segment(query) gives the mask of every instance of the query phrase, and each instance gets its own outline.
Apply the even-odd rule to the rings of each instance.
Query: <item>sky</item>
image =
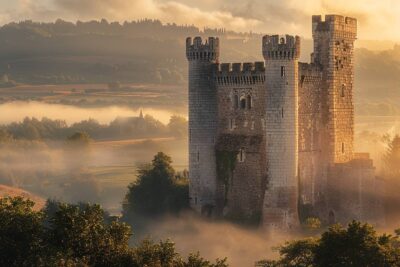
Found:
[[[366,40],[381,40],[400,41],[400,0],[173,0],[39,0],[0,0],[0,25],[14,21],[18,21],[30,19],[36,21],[53,21],[59,18],[70,21],[100,19],[104,18],[110,21],[130,21],[144,18],[159,19],[164,22],[195,25],[201,27],[224,28],[239,31],[250,31],[266,33],[283,33],[296,34],[306,37],[311,37],[311,15],[339,14],[358,18],[359,24],[359,39]]]

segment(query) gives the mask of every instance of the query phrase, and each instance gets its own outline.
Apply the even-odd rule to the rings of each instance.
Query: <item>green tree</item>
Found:
[[[280,259],[275,261],[267,260],[258,262],[256,266],[271,267],[340,267],[344,266],[349,267],[391,267],[400,266],[400,261],[399,236],[383,235],[378,235],[372,226],[367,224],[362,224],[359,222],[354,221],[344,228],[339,225],[332,226],[317,239],[306,239],[289,242],[279,248]]]
[[[124,216],[127,218],[133,218],[137,215],[147,217],[159,216],[168,213],[175,213],[179,212],[183,209],[188,207],[188,184],[187,180],[176,174],[171,164],[172,162],[171,158],[160,151],[154,158],[151,165],[143,167],[138,171],[139,173],[137,180],[129,186],[127,194],[125,198],[125,203],[123,208]]]
[[[42,239],[43,233],[42,221],[44,216],[43,212],[37,212],[33,210],[34,202],[19,197],[13,198],[6,198],[0,199],[0,266],[31,266],[40,260],[40,256],[44,246]]]
[[[169,240],[156,243],[150,240],[145,240],[136,247],[129,247],[128,242],[132,234],[130,226],[112,219],[104,213],[100,206],[96,205],[82,204],[75,205],[62,203],[55,201],[48,201],[44,211],[33,211],[34,202],[17,197],[0,199],[0,266],[34,266],[45,267],[59,266],[128,267],[154,267],[159,266],[164,267],[227,267],[226,259],[221,260],[217,259],[214,264],[202,258],[199,254],[191,254],[186,261],[176,252],[175,244]]]
[[[132,234],[129,226],[123,223],[114,222],[107,224],[104,220],[105,216],[104,212],[99,205],[80,205],[60,204],[57,210],[49,220],[49,227],[48,232],[49,242],[56,250],[72,256],[75,258],[85,259],[90,266],[110,266],[126,256],[129,250],[128,241]]]

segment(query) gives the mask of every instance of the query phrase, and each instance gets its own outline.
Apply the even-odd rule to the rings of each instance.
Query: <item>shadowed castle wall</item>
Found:
[[[318,191],[319,185],[318,186],[319,179],[323,174],[323,170],[327,167],[321,159],[321,138],[322,118],[321,114],[322,86],[322,75],[321,68],[316,64],[299,63],[299,188],[300,204],[315,205],[315,195]]]
[[[192,38],[188,38],[186,42],[186,55],[189,62],[189,151],[190,199],[191,207],[200,213],[210,216],[215,215],[216,184],[217,182],[215,148],[215,143],[217,131],[217,109],[218,105],[216,88],[213,76],[215,64],[219,58],[219,39],[211,37],[203,43],[201,37],[195,37],[192,43]]]
[[[218,90],[218,121],[219,125],[217,147],[217,171],[219,178],[219,203],[225,217],[250,224],[259,224],[261,217],[261,212],[264,195],[266,180],[265,134],[265,92],[264,88],[265,76],[264,62],[248,63],[221,64],[215,77]],[[229,156],[233,161],[231,166],[226,166]]]

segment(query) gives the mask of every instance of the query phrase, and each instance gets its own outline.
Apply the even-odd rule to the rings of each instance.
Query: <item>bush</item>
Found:
[[[131,219],[136,217],[134,216],[148,217],[148,218],[160,216],[169,213],[174,213],[176,214],[189,207],[188,179],[177,174],[171,165],[172,161],[170,157],[160,151],[154,158],[151,165],[145,166],[139,169],[138,173],[139,173],[137,180],[129,186],[125,201],[123,208],[123,213],[126,219]]]

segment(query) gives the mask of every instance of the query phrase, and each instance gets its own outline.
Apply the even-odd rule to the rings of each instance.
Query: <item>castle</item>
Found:
[[[357,19],[335,15],[326,15],[324,22],[320,16],[312,16],[312,31],[314,47],[310,63],[299,63],[300,47],[300,38],[292,36],[266,35],[262,41],[262,53],[265,61],[252,63],[219,63],[220,49],[219,39],[210,37],[204,43],[200,37],[186,39],[186,54],[189,64],[189,156],[190,202],[193,209],[207,216],[223,217],[246,223],[256,223],[272,229],[288,229],[297,227],[300,221],[308,217],[318,217],[327,224],[357,219],[382,224],[382,204],[379,195],[383,185],[381,181],[375,177],[373,164],[367,153],[354,153],[354,111],[353,98],[354,76],[354,44],[357,34]]]

